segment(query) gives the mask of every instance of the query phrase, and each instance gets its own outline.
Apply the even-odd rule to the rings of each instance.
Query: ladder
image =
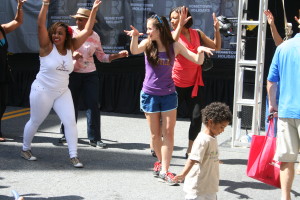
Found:
[[[259,4],[258,21],[253,21],[247,19],[248,0],[239,0],[238,18],[237,31],[236,55],[235,72],[234,95],[233,109],[232,132],[232,147],[243,146],[249,147],[250,143],[251,137],[245,134],[244,137],[242,134],[241,128],[242,110],[242,106],[248,106],[253,108],[252,117],[252,124],[250,133],[259,135],[260,133],[261,113],[262,101],[264,62],[264,58],[266,34],[266,28],[267,24],[266,17],[263,12],[263,11],[267,9],[268,0],[259,0]],[[244,52],[246,45],[246,26],[250,25],[256,25],[258,28],[257,35],[256,60],[245,60],[245,56]],[[252,99],[247,99],[243,98],[244,76],[247,70],[252,72],[250,73],[255,73],[254,98]],[[246,141],[241,139],[242,137],[249,139]]]

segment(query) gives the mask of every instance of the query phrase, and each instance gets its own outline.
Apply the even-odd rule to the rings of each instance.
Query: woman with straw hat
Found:
[[[105,54],[102,47],[99,35],[94,31],[92,31],[87,39],[82,46],[73,53],[74,71],[70,75],[69,89],[70,89],[72,94],[75,110],[76,121],[77,120],[78,114],[78,110],[80,95],[82,94],[85,105],[87,109],[86,113],[87,121],[87,132],[90,146],[97,147],[105,148],[106,144],[101,140],[99,100],[99,78],[94,61],[93,55],[95,55],[99,61],[108,63],[115,59],[126,57],[128,56],[128,50],[123,50],[116,54]],[[80,34],[82,30],[84,30],[91,12],[90,10],[83,8],[79,8],[76,14],[71,16],[71,17],[75,18],[77,26],[72,26],[73,32],[73,38]],[[64,136],[59,140],[61,143],[65,141],[65,137]],[[64,133],[64,125],[62,124],[61,128],[61,132]]]

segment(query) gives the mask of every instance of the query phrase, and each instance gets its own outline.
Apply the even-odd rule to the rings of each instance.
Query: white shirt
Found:
[[[36,77],[36,80],[46,88],[49,89],[58,91],[59,90],[65,90],[68,88],[69,80],[69,74],[73,71],[74,67],[72,57],[72,52],[71,50],[67,50],[67,54],[64,56],[59,54],[55,45],[53,45],[53,48],[49,55],[42,57],[40,57],[40,69]]]

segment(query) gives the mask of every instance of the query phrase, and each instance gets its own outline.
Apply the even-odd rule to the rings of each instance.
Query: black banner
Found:
[[[215,12],[216,16],[223,15],[229,18],[237,18],[238,0],[164,0],[103,0],[97,15],[97,19],[98,23],[96,23],[94,29],[100,36],[104,51],[107,53],[114,53],[124,49],[129,49],[130,38],[125,35],[123,30],[129,30],[131,25],[135,26],[140,32],[146,33],[146,19],[153,14],[163,15],[168,18],[170,10],[175,7],[184,5],[188,7],[192,15],[194,23],[193,28],[202,29],[207,36],[214,38],[213,22],[212,13]],[[42,4],[41,0],[30,0],[25,3],[23,7],[24,15],[24,24],[14,32],[8,35],[9,45],[9,50],[14,53],[25,53],[38,52],[37,27],[36,23],[38,14]],[[79,7],[91,9],[94,1],[86,0],[51,0],[48,15],[48,26],[55,22],[60,21],[66,22],[70,25],[75,25],[75,20],[69,16],[74,15]],[[12,20],[15,16],[17,5],[16,1],[3,1],[0,5],[0,23],[6,23]],[[222,48],[231,51],[230,55],[220,56],[222,52],[218,52],[218,57],[227,58],[231,59],[235,51],[234,43],[237,37],[226,37],[222,36]],[[147,37],[146,34],[140,38]]]

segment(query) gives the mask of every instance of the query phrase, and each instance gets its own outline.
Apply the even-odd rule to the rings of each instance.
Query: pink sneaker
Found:
[[[168,173],[159,173],[159,178],[164,182],[171,186],[177,185],[180,184],[176,181],[174,181],[174,177],[177,175],[170,172],[166,172]]]
[[[158,161],[154,163],[153,174],[154,177],[158,177],[161,170],[161,162]]]

